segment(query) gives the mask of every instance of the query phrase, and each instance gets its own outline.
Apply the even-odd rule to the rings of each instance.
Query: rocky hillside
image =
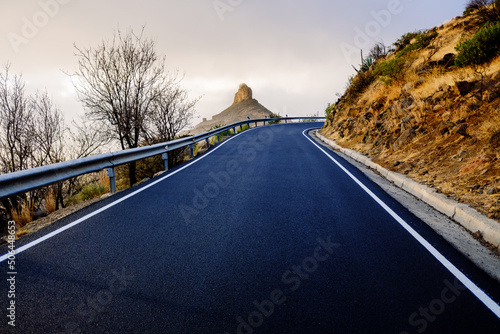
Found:
[[[456,60],[459,55],[456,48],[461,41],[472,38],[483,23],[480,17],[475,14],[456,18],[442,26],[423,32],[404,35],[395,45],[396,49],[388,54],[379,53],[377,59],[364,60],[358,74],[351,78],[345,94],[333,105],[326,110],[329,114],[321,133],[334,140],[340,145],[357,151],[370,157],[376,162],[389,169],[405,174],[416,181],[430,186],[452,198],[468,204],[493,219],[500,220],[500,57],[480,65],[458,67]]]
[[[239,86],[238,92],[235,95],[233,104],[229,107],[217,115],[213,116],[211,120],[204,120],[189,132],[192,134],[196,134],[205,132],[216,126],[220,126],[230,124],[236,122],[246,120],[249,116],[251,119],[264,118],[271,113],[268,109],[261,105],[257,100],[253,98],[253,94],[251,88],[244,83]]]

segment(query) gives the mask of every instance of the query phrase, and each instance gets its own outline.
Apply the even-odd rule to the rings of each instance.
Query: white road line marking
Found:
[[[308,129],[303,131],[303,135],[338,166],[384,209],[388,213],[408,232],[423,246],[466,287],[487,307],[500,319],[500,306],[465,275],[436,249],[425,239],[420,235],[416,231],[370,190],[335,159],[310,138],[305,133],[313,129]]]
[[[244,133],[257,128],[252,128],[248,130],[243,132],[242,132],[224,141],[218,146],[211,151],[203,155],[197,159],[180,168],[157,180],[115,201],[85,216],[80,218],[75,221],[64,226],[54,231],[27,244],[16,249],[16,255],[25,251],[61,233],[66,230],[71,228],[108,209],[132,197],[157,184],[174,175],[187,168],[193,164],[203,159],[207,156],[214,152],[228,142]],[[0,263],[6,260],[10,256],[8,253],[0,257]]]

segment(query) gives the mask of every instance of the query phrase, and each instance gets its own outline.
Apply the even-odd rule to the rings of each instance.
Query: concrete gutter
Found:
[[[446,197],[445,195],[438,193],[433,189],[425,185],[420,184],[401,174],[390,171],[375,163],[369,158],[353,150],[341,147],[332,140],[325,137],[318,132],[314,134],[325,143],[353,159],[380,173],[384,177],[395,184],[395,185],[416,197],[455,221],[472,233],[480,232],[484,240],[500,248],[500,224],[496,221],[485,216],[469,206],[455,201]]]

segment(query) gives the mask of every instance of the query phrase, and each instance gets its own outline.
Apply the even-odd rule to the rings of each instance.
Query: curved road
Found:
[[[14,281],[10,281],[8,262],[5,255],[0,260],[2,275],[0,333],[7,333],[323,333],[500,333],[500,287],[409,212],[336,154],[318,146],[303,131],[319,123],[301,123],[263,127],[246,131],[215,147],[199,158],[137,188],[127,190],[89,207],[15,243],[16,250]],[[8,325],[10,313],[15,313],[14,327]],[[16,296],[7,297],[12,282]],[[13,300],[15,312],[7,310]],[[4,245],[0,254],[6,254],[8,250]]]

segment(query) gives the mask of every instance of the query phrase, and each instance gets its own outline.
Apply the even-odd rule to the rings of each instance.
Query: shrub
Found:
[[[369,70],[365,72],[360,72],[356,75],[350,77],[348,83],[345,95],[348,102],[354,102],[360,94],[362,94],[365,90],[375,79],[374,70]]]
[[[368,57],[369,58],[376,60],[384,57],[387,56],[388,52],[386,46],[382,43],[376,43],[370,50]]]
[[[97,182],[93,182],[84,186],[78,194],[74,195],[67,199],[66,205],[74,205],[84,201],[98,197],[107,192],[106,186]]]
[[[475,35],[472,39],[469,39],[459,43],[455,48],[458,53],[455,62],[455,66],[462,67],[472,65],[481,65],[490,61],[500,53],[500,23],[495,24],[484,25]]]
[[[218,124],[217,124],[211,127],[208,131],[210,131],[218,129],[223,127],[223,125],[224,124],[220,123]],[[220,133],[220,136],[229,136],[229,132],[227,131],[225,131]]]
[[[273,118],[281,118],[282,116],[278,114],[271,112],[270,112],[268,116],[268,117],[272,119]],[[269,121],[268,124],[278,124],[281,122],[279,121]]]
[[[81,199],[85,201],[86,200],[94,198],[99,196],[105,193],[106,190],[104,185],[103,185],[96,183],[92,183],[83,187],[80,193]]]
[[[49,214],[56,211],[56,199],[54,195],[54,193],[51,188],[46,194],[44,198],[44,202],[45,212],[47,214]]]
[[[249,129],[249,124],[246,124],[242,126],[240,130],[236,131],[238,132],[242,132],[245,131]]]
[[[221,128],[223,126],[220,122],[219,124],[217,124],[213,126],[208,130],[210,131],[215,130]]]
[[[401,36],[394,44],[395,48],[396,46],[396,51],[402,50],[404,48],[410,44],[412,40],[423,33],[423,31],[415,31],[417,32],[413,32],[407,33]]]
[[[164,164],[163,160],[161,156],[153,156],[140,160],[136,162],[136,176],[139,181],[146,178],[151,178],[158,172],[164,170]],[[105,185],[106,183],[99,180],[99,184]],[[169,154],[169,161],[171,156],[173,154]],[[107,176],[104,180],[108,180]]]
[[[335,106],[334,104],[331,104],[329,102],[325,110],[325,116],[328,118],[332,112]]]
[[[465,16],[475,13],[485,22],[495,22],[500,21],[500,0],[470,0],[466,6],[464,13]]]
[[[415,36],[415,41],[412,43],[403,48],[402,50],[398,52],[397,57],[403,57],[410,52],[422,49],[426,47],[437,37],[438,33],[434,31],[435,32],[425,33],[420,33]]]
[[[375,59],[371,57],[366,57],[368,58],[363,59],[363,61],[360,67],[360,72],[365,72],[369,70],[374,63],[375,61]]]
[[[29,223],[33,221],[34,211],[34,210],[32,202],[28,200],[29,201],[22,201],[17,209],[14,209],[11,213],[12,218],[16,223],[18,226],[22,227]]]
[[[377,57],[375,57],[371,54],[374,53],[374,54],[379,51],[375,51],[376,46],[370,51],[370,55],[364,59],[363,54],[361,50],[361,63],[359,66],[359,70],[357,69],[353,66],[353,67],[358,73],[360,72],[364,72],[368,71],[375,62],[377,59]]]
[[[404,78],[404,69],[406,64],[406,60],[400,57],[395,57],[395,58],[382,62],[378,63],[375,69],[375,75],[380,78],[381,81],[388,85],[395,81],[398,81]]]

